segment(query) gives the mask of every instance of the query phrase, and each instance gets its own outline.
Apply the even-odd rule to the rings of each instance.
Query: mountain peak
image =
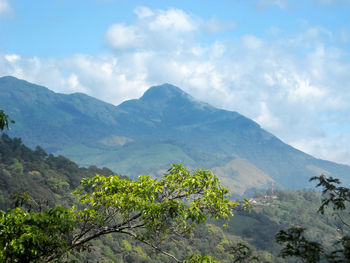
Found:
[[[13,76],[2,76],[4,77],[0,77],[0,83],[7,84],[11,83],[20,82],[25,83],[26,81],[19,79]]]
[[[29,93],[31,97],[35,95],[33,94],[40,94],[47,93],[54,94],[54,92],[45,87],[35,84],[33,84],[25,80],[16,78],[17,77],[11,76],[2,76],[4,77],[0,77],[0,89],[11,90],[16,90],[16,92]]]
[[[6,76],[0,77],[0,79],[5,80],[17,80],[19,79],[13,76],[7,75],[9,76]]]
[[[149,100],[167,100],[175,98],[181,98],[192,99],[192,96],[191,96],[179,88],[173,85],[167,83],[157,86],[153,86],[146,91],[140,99],[148,101]]]

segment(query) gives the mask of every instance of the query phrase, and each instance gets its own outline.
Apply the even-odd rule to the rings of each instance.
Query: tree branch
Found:
[[[128,223],[129,225],[130,218],[129,220],[122,223],[118,225],[110,227],[106,227],[103,229],[90,236],[78,241],[80,239],[74,238],[73,241],[74,239],[76,243],[71,242],[73,243],[72,244],[69,249],[70,250],[74,249],[74,248],[82,245],[90,241],[91,240],[104,235],[111,233],[123,233],[123,230],[128,229],[133,229],[142,227],[146,224],[142,223],[133,226],[129,226]],[[121,226],[125,225],[126,223],[127,225],[128,226],[123,227]],[[136,215],[132,218],[137,218]],[[82,236],[78,237],[81,238]]]
[[[167,256],[171,258],[177,262],[180,263],[181,261],[179,260],[173,255],[163,250],[156,246],[145,240],[143,240],[137,239],[137,237],[134,233],[123,231],[120,232],[128,235],[139,241],[143,242],[143,243],[148,245],[157,251],[158,251]]]

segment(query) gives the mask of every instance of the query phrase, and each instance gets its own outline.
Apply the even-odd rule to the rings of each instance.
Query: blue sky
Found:
[[[145,6],[145,1],[91,0],[54,0],[50,1],[42,0],[33,1],[11,0],[3,1],[11,7],[10,14],[0,20],[1,30],[0,47],[4,52],[43,57],[57,57],[71,55],[78,53],[96,54],[109,51],[103,38],[106,30],[111,24],[117,23],[132,24],[138,19],[134,11],[136,7]],[[205,20],[216,19],[224,23],[231,23],[235,26],[226,32],[221,32],[217,34],[208,34],[204,32],[198,37],[202,41],[209,43],[218,39],[234,39],[246,34],[251,34],[266,39],[271,39],[274,35],[268,32],[275,28],[280,29],[280,36],[297,34],[305,27],[315,25],[326,28],[341,37],[341,32],[349,27],[349,9],[345,1],[341,4],[330,4],[330,2],[343,2],[337,1],[317,1],[309,0],[307,5],[299,1],[275,1],[231,0],[215,2],[210,0],[204,1],[147,1],[147,7],[151,9],[160,9],[167,10],[171,8],[177,8],[192,16]]]
[[[178,86],[198,99],[224,109],[235,110],[256,121],[263,127],[288,143],[317,157],[350,164],[350,0],[270,0],[174,1],[70,0],[0,0],[0,76],[11,75],[43,85],[55,91],[64,93],[83,92],[116,105],[126,99],[137,98],[150,86],[167,82]]]

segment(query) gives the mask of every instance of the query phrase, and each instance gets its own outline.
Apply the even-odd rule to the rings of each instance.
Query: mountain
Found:
[[[234,193],[241,194],[252,188],[265,188],[273,185],[291,188],[304,188],[310,186],[306,183],[310,177],[322,173],[340,178],[346,185],[350,184],[350,167],[323,160],[317,159],[286,144],[270,133],[261,128],[257,123],[236,112],[218,109],[197,100],[177,87],[167,84],[152,87],[144,93],[141,98],[125,101],[117,107],[80,93],[76,93],[68,95],[55,93],[44,87],[11,77],[1,77],[0,82],[0,107],[16,121],[9,132],[11,136],[21,137],[24,143],[30,147],[41,146],[50,153],[65,155],[82,166],[95,165],[108,167],[118,173],[133,176],[148,173],[158,176],[173,163],[184,163],[187,167],[212,169]]]

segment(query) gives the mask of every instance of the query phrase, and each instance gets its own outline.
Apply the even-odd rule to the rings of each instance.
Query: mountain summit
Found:
[[[191,100],[194,98],[179,88],[173,85],[166,83],[165,84],[158,86],[154,86],[148,89],[139,100],[148,101],[170,100],[173,99],[187,99]]]
[[[238,113],[215,108],[205,103],[197,101],[179,88],[169,84],[151,87],[141,98],[126,101],[118,106],[109,104],[83,94],[57,94],[43,87],[10,77],[2,77],[0,81],[0,108],[5,110],[17,123],[11,126],[10,135],[20,137],[31,147],[39,145],[51,153],[64,155],[85,166],[93,164],[110,168],[119,173],[131,176],[148,173],[156,176],[161,174],[173,163],[183,163],[188,167],[210,169],[214,170],[224,184],[237,194],[242,194],[249,189],[264,188],[274,185],[291,188],[305,188],[310,177],[321,173],[340,178],[342,182],[349,185],[350,167],[317,159],[286,144],[273,135],[261,128],[258,124]]]

